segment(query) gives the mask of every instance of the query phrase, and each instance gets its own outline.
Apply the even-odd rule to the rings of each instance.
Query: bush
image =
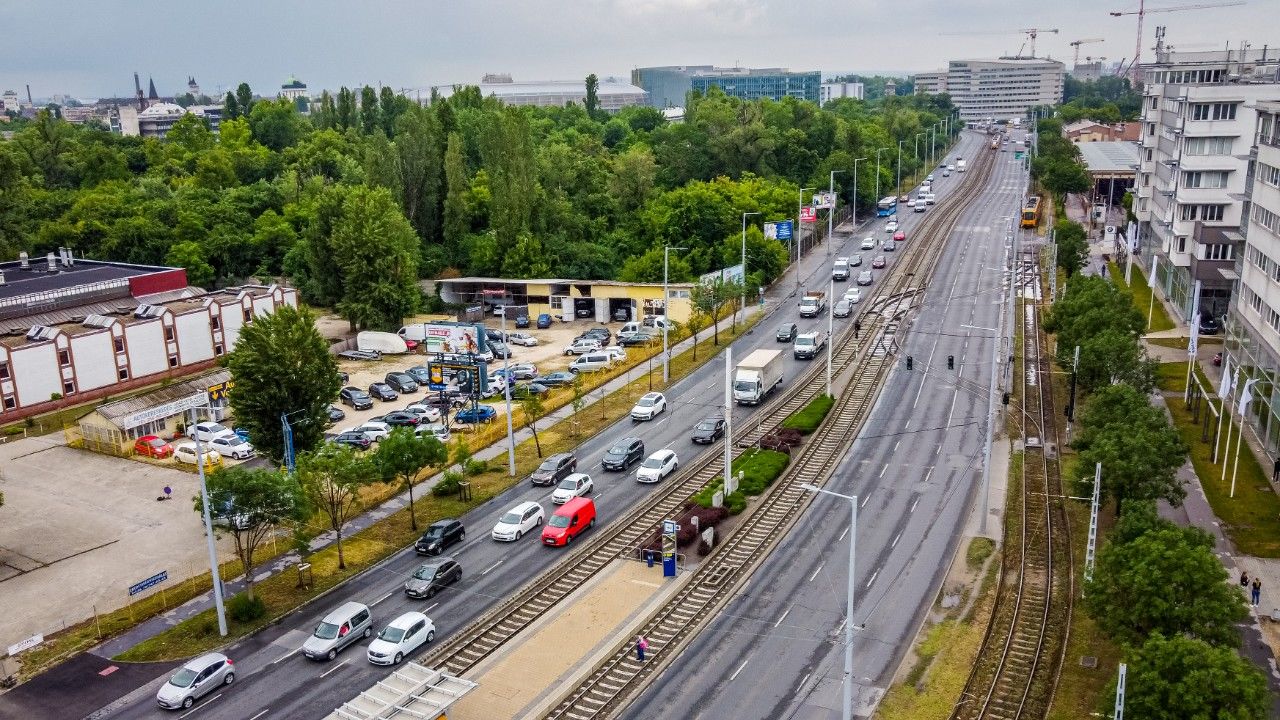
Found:
[[[463,466],[463,472],[468,476],[475,476],[483,473],[488,470],[488,464],[485,460],[474,458],[468,458]]]
[[[817,429],[834,404],[834,397],[827,395],[823,395],[816,398],[805,407],[788,418],[783,422],[781,428],[786,429],[797,430],[803,435],[808,435]]]
[[[762,449],[752,449],[745,452],[733,462],[732,472],[736,474],[741,472],[743,477],[736,495],[759,495],[779,476],[789,463],[790,457],[788,453]],[[720,479],[709,484],[693,497],[693,502],[704,508],[711,508],[715,493],[723,488],[723,480]],[[739,501],[739,507],[735,511],[729,497],[724,501],[733,515],[745,508],[745,497]]]
[[[437,497],[443,497],[457,494],[463,477],[461,473],[453,470],[449,470],[444,473],[441,480],[431,489],[432,494]]]
[[[800,446],[804,435],[798,430],[786,428],[781,428],[764,436],[758,444],[762,448],[789,454],[791,448]]]
[[[712,548],[711,545],[704,540],[699,542],[698,551],[698,555],[704,557],[710,553]]]
[[[736,515],[745,510],[747,502],[746,497],[740,490],[728,496],[725,500],[725,505],[730,515]]]
[[[227,603],[227,612],[232,619],[240,623],[248,623],[266,616],[267,609],[263,600],[257,596],[250,597],[246,594],[242,593],[231,598]]]

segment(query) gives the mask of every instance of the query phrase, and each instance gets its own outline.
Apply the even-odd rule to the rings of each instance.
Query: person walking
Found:
[[[1247,571],[1242,571],[1240,576],[1239,583],[1242,588],[1248,588],[1250,579],[1248,575]]]
[[[648,649],[648,641],[642,636],[638,634],[635,645],[638,662],[644,662],[645,658],[645,654]]]
[[[853,326],[854,334],[854,338],[858,339],[861,328],[860,320],[855,320]],[[1280,459],[1277,459],[1277,473],[1280,473]]]
[[[1255,577],[1251,586],[1251,605],[1256,608],[1260,603],[1260,599],[1261,583],[1260,578]]]
[[[1272,482],[1280,482],[1280,456],[1278,456],[1273,465],[1273,473]]]

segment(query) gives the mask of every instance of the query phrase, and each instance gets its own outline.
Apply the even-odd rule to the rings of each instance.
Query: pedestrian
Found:
[[[1239,582],[1242,588],[1249,588],[1249,577],[1247,571],[1242,571]]]
[[[635,643],[637,658],[639,662],[644,662],[645,658],[645,653],[648,648],[648,642],[643,636],[637,635],[636,643]]]
[[[853,328],[854,328],[854,338],[858,339],[861,327],[860,320],[855,320]],[[1277,461],[1277,472],[1280,472],[1280,458]]]
[[[1260,603],[1260,599],[1261,583],[1260,578],[1256,578],[1252,581],[1251,590],[1251,603],[1253,607],[1257,607]]]
[[[1272,478],[1273,482],[1280,482],[1280,456],[1278,456],[1273,465],[1273,476]]]

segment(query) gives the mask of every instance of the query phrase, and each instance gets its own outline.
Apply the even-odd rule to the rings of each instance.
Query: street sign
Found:
[[[14,656],[23,651],[36,646],[43,642],[43,635],[39,634],[32,636],[12,645],[8,646],[7,652],[9,656]]]
[[[813,195],[812,202],[816,209],[830,209],[834,207],[835,201],[835,193],[829,192],[823,192]]]
[[[792,229],[793,223],[788,219],[783,221],[764,223],[764,234],[767,239],[783,241],[789,241],[792,237]]]
[[[210,386],[207,389],[209,402],[214,402],[226,398],[234,386],[234,382],[230,380]]]
[[[673,520],[663,520],[662,550],[663,558],[663,577],[675,577],[677,568],[677,533],[680,526]]]
[[[813,207],[802,207],[800,215],[801,222],[816,222],[816,209]]]
[[[129,595],[132,596],[138,594],[167,580],[168,578],[167,571],[161,571],[161,572],[146,579],[134,584],[129,587]]]

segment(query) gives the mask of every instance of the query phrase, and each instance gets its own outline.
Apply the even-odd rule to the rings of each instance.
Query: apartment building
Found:
[[[1033,107],[1061,104],[1063,98],[1065,67],[1063,63],[1052,59],[1028,58],[952,60],[945,71],[918,74],[913,77],[915,94],[931,94],[948,93],[964,121],[977,121],[989,118],[1004,120],[1026,117]]]
[[[1237,276],[1236,264],[1243,249],[1249,154],[1257,124],[1257,102],[1280,97],[1276,76],[1280,58],[1267,58],[1264,51],[1228,51],[1173,53],[1157,49],[1157,61],[1143,66],[1145,80],[1139,158],[1134,207],[1145,257],[1155,257],[1157,288],[1184,321],[1191,319],[1195,283],[1200,282],[1200,313],[1218,318],[1227,314]]]

